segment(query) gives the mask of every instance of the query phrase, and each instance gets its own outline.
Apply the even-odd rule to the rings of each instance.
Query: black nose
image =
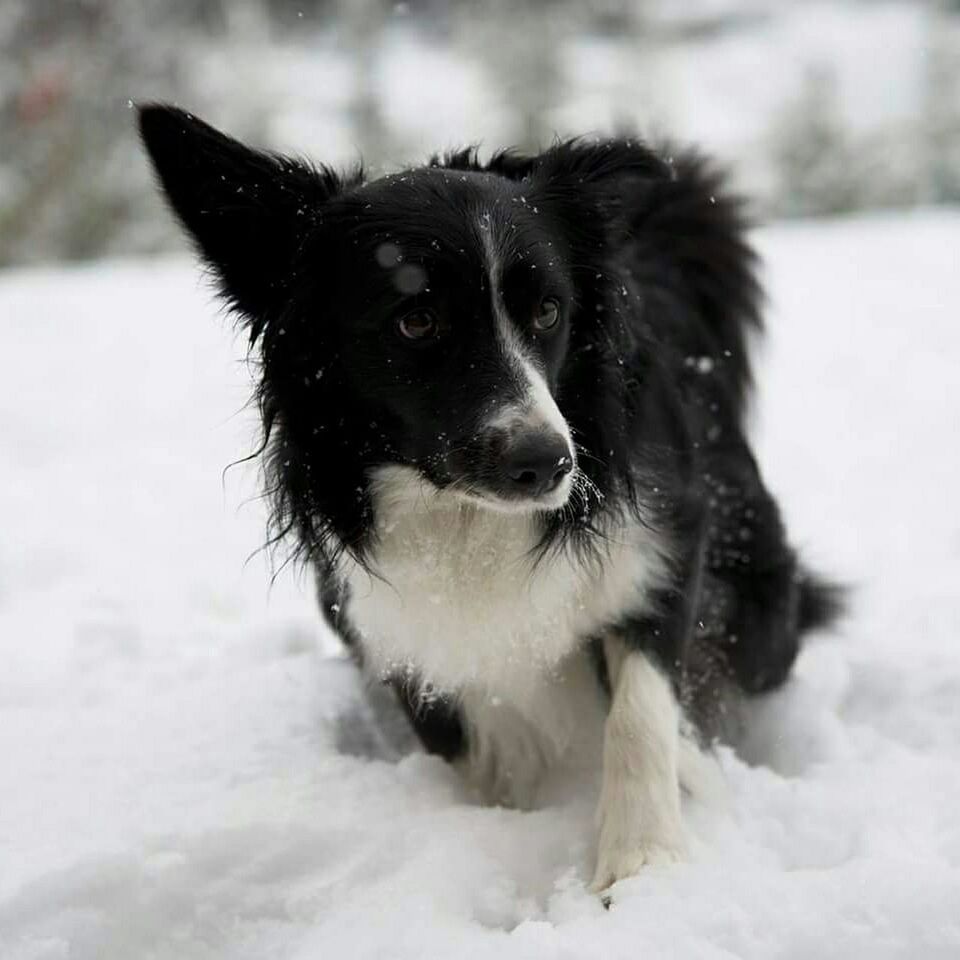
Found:
[[[512,441],[504,452],[501,467],[508,487],[513,495],[531,498],[539,497],[554,490],[573,469],[573,462],[568,443],[563,437],[552,433],[539,432],[520,436]]]

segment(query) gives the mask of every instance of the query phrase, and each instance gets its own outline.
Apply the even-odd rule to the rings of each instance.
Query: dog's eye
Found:
[[[560,315],[559,304],[557,300],[553,298],[546,298],[541,301],[534,314],[533,321],[534,328],[539,331],[546,331],[551,329],[556,326]]]
[[[431,310],[419,310],[401,317],[398,322],[398,329],[405,338],[416,341],[423,341],[435,337],[438,331],[438,324],[436,316]]]

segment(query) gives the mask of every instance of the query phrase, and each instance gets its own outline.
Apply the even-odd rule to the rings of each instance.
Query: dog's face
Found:
[[[387,448],[429,482],[485,506],[500,510],[557,509],[568,500],[576,461],[570,430],[555,400],[575,303],[563,249],[540,213],[529,204],[516,183],[488,174],[425,168],[376,181],[328,203],[317,247],[325,275],[316,292],[317,307],[337,329],[337,353],[352,394],[361,395],[378,418]]]
[[[177,109],[152,106],[141,111],[141,132],[169,201],[218,279],[223,296],[244,320],[262,359],[261,407],[271,441],[268,467],[278,528],[298,527],[302,543],[322,546],[330,537],[362,554],[378,477],[404,475],[420,493],[441,490],[490,510],[531,512],[558,520],[574,489],[579,491],[577,516],[585,522],[617,472],[609,460],[620,449],[626,411],[620,355],[625,327],[617,319],[626,288],[619,281],[614,289],[606,274],[606,231],[620,206],[616,186],[623,178],[664,180],[667,172],[648,150],[623,142],[563,145],[533,159],[502,154],[482,169],[467,155],[370,182],[252,150]],[[572,435],[591,456],[578,463]]]
[[[366,438],[372,472],[383,462],[412,467],[425,482],[497,510],[554,510],[566,504],[577,463],[571,431],[555,399],[576,303],[567,250],[549,215],[525,195],[522,182],[488,172],[426,167],[367,183],[337,181],[331,174],[256,153],[178,111],[156,108],[144,111],[143,135],[173,206],[222,280],[224,292],[290,366],[267,362],[264,376],[295,381],[306,363],[320,380],[335,368],[343,390],[338,402],[350,420],[361,410],[378,435]],[[310,401],[279,381],[268,386],[279,401],[284,422],[311,421]],[[330,409],[313,409],[315,428],[329,432]],[[290,338],[281,346],[275,332]]]

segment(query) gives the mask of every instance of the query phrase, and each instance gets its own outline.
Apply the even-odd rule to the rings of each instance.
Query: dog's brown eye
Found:
[[[435,314],[427,310],[420,310],[406,315],[398,321],[398,327],[401,333],[405,338],[416,341],[422,341],[430,339],[437,335],[438,323]]]
[[[555,327],[559,319],[560,314],[558,301],[553,298],[544,298],[540,303],[534,314],[533,323],[536,330],[541,331],[546,331]]]

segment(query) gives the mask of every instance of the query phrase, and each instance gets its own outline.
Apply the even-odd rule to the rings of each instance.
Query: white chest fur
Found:
[[[503,514],[479,508],[421,483],[406,468],[392,467],[382,471],[376,486],[375,509],[378,540],[372,559],[373,575],[347,559],[340,570],[349,587],[349,617],[362,639],[365,657],[374,669],[384,673],[412,670],[424,681],[450,694],[478,690],[521,708],[538,681],[557,673],[561,664],[587,637],[626,612],[642,608],[647,591],[661,582],[665,572],[665,545],[639,523],[610,530],[601,561],[586,561],[574,551],[563,549],[536,559],[536,518],[527,514]]]

